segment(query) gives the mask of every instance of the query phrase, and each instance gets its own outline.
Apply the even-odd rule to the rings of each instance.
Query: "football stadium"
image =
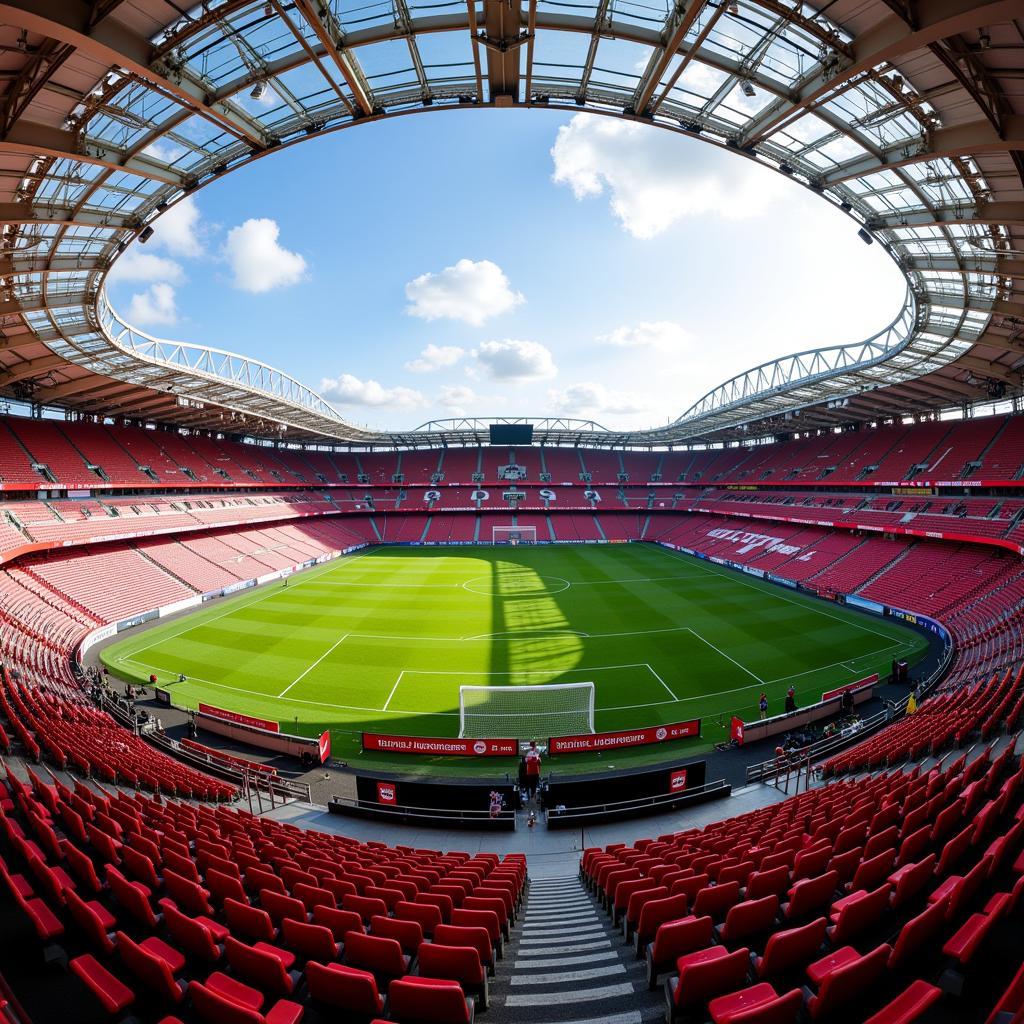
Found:
[[[7,1024],[946,1024],[1014,1024],[1024,1010],[1024,0],[186,0],[0,0],[0,283],[0,1022]]]

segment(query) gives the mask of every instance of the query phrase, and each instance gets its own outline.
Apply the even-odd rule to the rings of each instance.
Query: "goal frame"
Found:
[[[537,544],[537,526],[527,526],[492,526],[492,544],[497,545],[504,544],[515,545],[519,543]],[[511,534],[524,535],[512,538]]]
[[[588,733],[595,734],[594,720],[596,687],[593,681],[569,683],[555,683],[517,686],[459,685],[459,738],[466,738],[466,694],[472,692],[500,693],[520,696],[543,693],[549,695],[555,691],[573,690],[588,693],[586,712]],[[479,717],[487,716],[496,720],[496,728],[483,736],[474,736],[470,738],[502,738],[506,732],[499,723],[503,720],[532,714],[555,717],[569,712],[541,711],[532,712],[526,711],[516,713],[480,712]],[[550,728],[544,731],[551,736],[578,734],[580,729]],[[516,735],[516,739],[538,739],[536,735],[523,737]],[[578,710],[572,714],[580,714]]]

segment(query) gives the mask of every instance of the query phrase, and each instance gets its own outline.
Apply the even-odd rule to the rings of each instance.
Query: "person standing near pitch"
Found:
[[[536,745],[536,741],[530,741],[529,749],[525,757],[526,781],[527,790],[531,801],[535,798],[540,778],[541,762],[541,757]]]

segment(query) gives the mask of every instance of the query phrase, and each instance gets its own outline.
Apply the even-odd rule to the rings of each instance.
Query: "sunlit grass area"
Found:
[[[759,692],[767,691],[771,712],[781,711],[784,692],[792,685],[801,704],[819,699],[823,691],[875,672],[886,673],[893,657],[919,658],[926,645],[919,635],[899,625],[807,597],[659,547],[636,545],[446,549],[374,548],[149,629],[143,629],[103,650],[102,658],[120,677],[145,681],[154,672],[179,706],[194,708],[200,701],[282,723],[284,730],[311,735],[330,728],[336,757],[357,757],[361,730],[432,736],[458,735],[459,685],[533,685],[558,682],[594,682],[597,731],[703,719],[703,739],[686,742],[693,750],[722,738],[731,713],[754,719]],[[567,767],[587,764],[586,755],[559,760]]]

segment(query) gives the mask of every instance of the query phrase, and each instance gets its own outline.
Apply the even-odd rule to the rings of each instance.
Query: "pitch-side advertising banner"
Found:
[[[558,737],[552,737],[549,741],[549,753],[554,754],[595,751],[660,743],[680,739],[700,736],[700,719],[666,725],[625,731]]]
[[[206,704],[200,703],[197,708],[201,714],[271,732],[280,732],[280,724],[275,721],[259,719],[241,713],[230,711]]]
[[[363,732],[362,737],[362,749],[385,751],[389,753],[495,757],[500,756],[517,756],[519,742],[515,739],[487,739],[426,737],[377,734]]]

